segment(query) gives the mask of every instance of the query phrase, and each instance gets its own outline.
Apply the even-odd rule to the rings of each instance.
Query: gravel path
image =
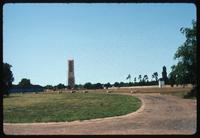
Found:
[[[171,96],[156,94],[132,94],[142,100],[143,104],[141,108],[137,112],[122,116],[117,117],[113,117],[101,119],[97,119],[81,121],[65,122],[53,123],[34,123],[14,124],[4,123],[3,128],[4,126],[4,133],[10,135],[107,135],[118,134],[122,135],[151,134],[194,134],[196,131],[196,100],[184,99],[178,98],[180,97]]]

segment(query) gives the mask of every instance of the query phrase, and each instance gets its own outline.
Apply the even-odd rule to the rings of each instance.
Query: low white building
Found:
[[[159,88],[162,88],[165,84],[164,80],[161,78],[160,78],[158,82],[159,84]]]

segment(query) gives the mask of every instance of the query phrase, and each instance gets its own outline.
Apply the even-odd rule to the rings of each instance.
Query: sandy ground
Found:
[[[22,123],[14,124],[4,123],[3,125],[5,135],[114,135],[135,135],[139,134],[143,135],[147,134],[163,134],[167,135],[174,134],[194,134],[196,131],[196,125],[197,121],[196,116],[196,100],[184,99],[179,98],[179,97],[156,94],[131,94],[136,96],[142,100],[143,104],[141,108],[136,112],[126,115],[122,116],[99,119],[94,119],[90,120],[80,121],[52,123]]]

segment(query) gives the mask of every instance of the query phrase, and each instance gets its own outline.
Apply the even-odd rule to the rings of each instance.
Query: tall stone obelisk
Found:
[[[68,87],[69,85],[70,89],[73,89],[75,84],[75,80],[74,71],[74,61],[75,60],[71,59],[69,60],[68,61]]]

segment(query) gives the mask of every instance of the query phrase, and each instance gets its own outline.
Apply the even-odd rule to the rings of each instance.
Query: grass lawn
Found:
[[[12,123],[47,122],[71,121],[76,120],[85,120],[90,119],[107,117],[116,116],[127,114],[136,111],[141,105],[141,101],[137,98],[132,96],[112,94],[88,93],[77,93],[45,94],[39,93],[41,94],[11,94],[10,97],[3,99],[3,122]]]

